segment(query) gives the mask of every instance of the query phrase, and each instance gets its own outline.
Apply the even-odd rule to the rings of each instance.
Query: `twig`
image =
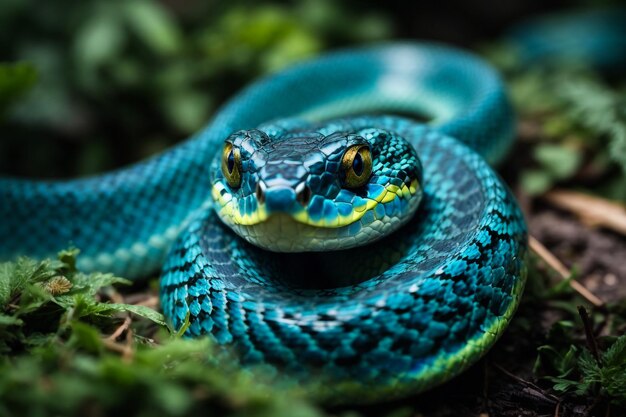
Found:
[[[532,251],[536,253],[541,259],[564,279],[569,279],[572,273],[542,244],[532,236],[529,236],[529,245]],[[572,288],[590,303],[599,308],[604,308],[604,301],[599,298],[580,283],[572,278],[569,283]]]
[[[103,343],[106,348],[112,351],[117,352],[123,355],[123,356],[126,355],[129,348],[128,345],[122,344],[120,344],[114,341],[112,341],[108,339],[103,339]]]
[[[496,363],[492,363],[494,367],[506,375],[510,378],[527,387],[535,390],[542,395],[556,402],[562,401],[557,397],[551,394],[547,393],[541,388],[529,381],[527,381],[520,377],[512,373]]]
[[[107,339],[110,340],[114,341],[123,334],[124,331],[128,329],[132,321],[130,317],[130,316],[127,315],[122,323]]]
[[[595,336],[593,332],[593,326],[587,311],[583,306],[578,306],[577,308],[583,324],[587,345],[590,351],[597,362],[598,366],[602,366],[601,363],[597,343]]]
[[[131,361],[134,355],[134,351],[133,344],[134,341],[133,332],[131,328],[130,327],[126,333],[126,342],[125,347],[126,345],[127,349],[122,355],[122,358],[128,362],[132,362]]]
[[[561,190],[555,190],[547,193],[544,197],[550,203],[560,208],[571,212],[578,216],[584,223],[590,226],[600,226],[605,227],[626,236],[626,207],[611,201],[601,198],[577,192]]]
[[[159,298],[156,296],[152,295],[146,299],[136,303],[134,305],[145,306],[152,308],[157,308],[159,304]]]
[[[587,407],[586,408],[584,411],[584,415],[585,417],[589,416],[590,412],[595,409],[595,407],[602,401],[602,397],[603,396],[599,395],[595,397],[593,403]]]
[[[128,333],[127,333],[127,340],[125,344],[121,344],[107,338],[103,339],[103,343],[106,348],[114,352],[120,353],[123,360],[130,363],[134,355],[134,350],[132,344],[128,343],[129,335],[131,333],[130,329]],[[132,340],[132,335],[130,337]]]
[[[157,295],[150,293],[140,293],[136,294],[131,294],[127,295],[124,299],[124,303],[129,304],[135,305],[146,306],[154,309],[158,308],[159,303],[159,299]]]
[[[136,304],[141,303],[155,296],[154,294],[147,292],[139,292],[141,293],[137,293],[127,294],[124,299],[126,304]]]

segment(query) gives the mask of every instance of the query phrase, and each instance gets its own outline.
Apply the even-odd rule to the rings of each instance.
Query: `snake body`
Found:
[[[228,137],[227,149],[240,148],[243,162],[240,185],[231,188],[220,173],[220,151],[210,169],[215,200],[214,210],[206,210],[193,221],[178,240],[162,271],[161,296],[163,310],[178,328],[189,317],[188,335],[212,334],[219,343],[234,345],[243,363],[272,363],[323,397],[369,400],[423,390],[454,376],[478,359],[496,340],[512,316],[524,286],[525,223],[512,195],[482,157],[496,161],[505,153],[513,137],[513,113],[498,74],[474,56],[447,47],[425,44],[393,44],[335,53],[298,66],[251,87],[244,95],[244,101],[265,100],[271,87],[285,90],[272,92],[276,122],[263,123]],[[392,166],[411,166],[412,153],[390,143],[395,140],[406,142],[422,162],[411,175],[407,167],[398,185],[408,189],[416,177],[422,194],[420,206],[403,227],[375,242],[345,250],[309,248],[312,252],[277,254],[255,246],[290,252],[281,242],[309,244],[319,236],[300,229],[293,233],[288,225],[335,223],[337,215],[331,202],[350,201],[352,215],[358,206],[366,207],[366,215],[348,224],[314,228],[331,241],[343,232],[353,236],[377,219],[387,224],[416,199],[410,191],[384,204],[376,191],[392,187]],[[328,167],[336,154],[345,154],[355,136],[372,143],[373,169],[369,183],[357,197],[341,181],[341,174]],[[255,200],[255,189],[258,182],[266,184],[268,198],[273,188],[296,190],[300,182],[311,188],[312,197],[304,209],[295,201],[284,206],[281,214],[293,220],[264,228],[262,240],[248,223],[269,223],[272,218],[260,222],[264,205]],[[313,169],[317,157],[306,144],[340,144],[322,156],[324,170]],[[387,165],[370,137],[383,133],[382,144],[401,159]],[[425,124],[413,118],[373,113],[412,114],[431,121]],[[255,245],[244,243],[229,227]],[[296,118],[284,119],[283,107]],[[324,176],[330,178],[328,185],[318,185]],[[370,239],[381,238],[374,227]],[[268,171],[272,163],[281,168]]]
[[[499,162],[510,147],[514,133],[514,116],[502,82],[494,70],[475,56],[449,47],[425,43],[394,43],[333,53],[299,65],[252,84],[223,107],[205,129],[186,142],[144,162],[100,176],[70,181],[42,181],[0,177],[0,256],[27,255],[45,257],[73,243],[82,250],[78,266],[84,270],[102,270],[137,279],[163,266],[161,289],[162,310],[177,328],[188,322],[188,336],[210,334],[219,343],[232,345],[242,363],[266,363],[286,371],[327,398],[368,401],[422,391],[455,376],[481,357],[501,334],[517,307],[525,282],[526,227],[514,197],[488,164]],[[342,161],[349,149],[365,150],[353,166],[360,182],[351,186]],[[370,173],[361,175],[368,157],[372,157]]]

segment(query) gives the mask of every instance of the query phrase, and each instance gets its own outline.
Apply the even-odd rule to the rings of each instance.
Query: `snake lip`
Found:
[[[303,207],[296,200],[294,189],[276,188],[282,192],[260,204],[253,214],[237,220],[224,212],[218,211],[222,220],[226,223],[240,236],[250,243],[273,252],[315,252],[344,249],[360,246],[377,240],[402,226],[413,216],[421,198],[407,190],[414,197],[407,199],[395,195],[399,202],[394,204],[407,204],[404,215],[387,215],[385,210],[376,210],[376,207],[392,200],[385,200],[383,194],[380,201],[370,200],[347,215],[323,215],[319,212],[311,211],[311,206]],[[226,211],[239,213],[237,209]],[[282,209],[276,211],[276,204]],[[274,210],[267,209],[273,204]],[[278,201],[271,203],[273,197]],[[362,220],[365,215],[366,221]],[[283,205],[288,203],[288,207]]]
[[[270,250],[274,252],[316,252],[346,248],[357,244],[348,246],[346,242],[347,231],[318,226],[299,220],[292,215],[284,212],[278,212],[270,215],[264,220],[253,225],[247,226],[236,225],[232,226],[244,239],[253,244]],[[356,241],[350,237],[349,241]]]

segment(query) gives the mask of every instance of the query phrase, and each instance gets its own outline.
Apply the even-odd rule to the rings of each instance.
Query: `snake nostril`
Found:
[[[256,192],[256,197],[259,204],[263,204],[265,201],[265,192],[266,188],[265,184],[261,181],[260,180],[257,184],[255,194]]]
[[[299,184],[296,188],[296,198],[299,203],[303,206],[307,206],[311,198],[311,194],[312,194],[311,190],[304,182]]]

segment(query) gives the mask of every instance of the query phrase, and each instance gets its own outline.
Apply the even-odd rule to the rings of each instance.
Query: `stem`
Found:
[[[591,320],[587,311],[584,306],[578,306],[577,308],[583,324],[588,349],[589,349],[598,364],[601,368],[601,363],[598,348],[596,339],[593,330],[593,326]]]

